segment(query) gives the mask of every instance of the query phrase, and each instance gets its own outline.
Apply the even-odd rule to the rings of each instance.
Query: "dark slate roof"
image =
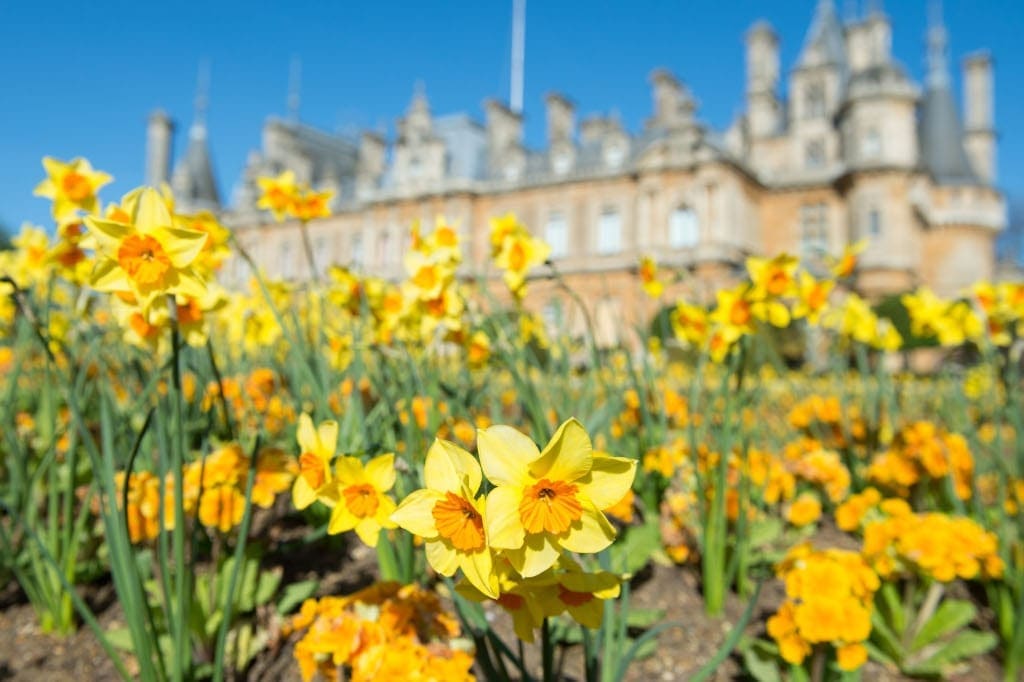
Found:
[[[947,85],[931,86],[926,90],[921,103],[919,130],[922,165],[941,184],[974,183],[977,179],[970,166],[962,142],[963,137],[961,124],[951,90]]]
[[[212,167],[205,127],[201,125],[194,125],[190,131],[188,145],[185,153],[172,175],[172,184],[177,196],[190,207],[214,210],[220,208],[220,197]]]
[[[817,7],[802,50],[798,65],[803,66],[834,65],[845,67],[846,59],[844,32],[832,0],[819,0]]]

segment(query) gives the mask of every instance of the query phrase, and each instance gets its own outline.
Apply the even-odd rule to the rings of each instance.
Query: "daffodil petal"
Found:
[[[292,492],[292,502],[295,509],[300,510],[304,509],[311,505],[316,499],[316,493],[303,476],[298,476],[293,483]]]
[[[493,570],[493,559],[490,549],[484,548],[483,550],[469,553],[460,553],[459,560],[459,565],[468,581],[489,597],[496,599],[499,595],[498,581]]]
[[[480,463],[484,473],[491,482],[498,486],[511,485],[524,485],[527,479],[527,466],[541,456],[535,443],[528,437],[512,427],[501,425],[497,425],[478,431],[477,446],[480,457]]]
[[[454,443],[444,440],[436,439],[428,451],[424,465],[424,480],[427,487],[435,490],[456,492],[462,489],[464,481],[472,494],[479,490],[482,479],[480,465],[472,455]]]
[[[388,453],[374,458],[367,463],[364,471],[366,481],[373,485],[377,490],[382,492],[388,490],[394,485],[396,475],[394,465],[394,453]]]
[[[540,458],[532,463],[530,467],[531,474],[536,478],[548,478],[561,481],[575,481],[588,473],[591,467],[593,458],[591,441],[582,425],[573,417],[561,424],[544,449]]]
[[[325,459],[329,460],[333,455],[337,446],[338,432],[339,427],[337,422],[333,420],[327,420],[322,422],[317,428],[315,434],[316,452]]]
[[[560,545],[570,551],[578,553],[596,553],[608,547],[615,538],[615,529],[603,514],[589,501],[584,501],[581,518],[572,524],[566,534],[560,538]]]
[[[453,547],[440,540],[426,542],[424,546],[427,560],[430,566],[441,575],[448,577],[452,576],[459,567],[459,558],[458,553]]]
[[[510,553],[513,565],[523,578],[529,578],[538,575],[554,565],[560,554],[559,549],[550,538],[546,532],[527,536],[522,547]]]
[[[365,482],[365,475],[362,463],[357,457],[343,456],[337,459],[335,466],[335,473],[338,480],[341,485],[353,485]]]
[[[158,239],[175,268],[183,268],[191,264],[201,252],[209,237],[207,233],[195,230],[171,227],[166,227],[153,231],[153,236]]]
[[[120,267],[116,261],[105,259],[97,262],[91,275],[90,283],[96,290],[105,292],[132,291],[132,283],[127,273]]]
[[[569,606],[568,610],[570,614],[579,624],[591,629],[599,629],[603,620],[604,606],[603,601],[595,597],[580,605]]]
[[[377,522],[375,518],[363,518],[355,527],[356,533],[365,544],[370,547],[376,547],[380,538],[381,525]]]
[[[429,539],[437,538],[438,534],[435,520],[432,514],[434,505],[443,498],[443,494],[431,489],[420,489],[413,492],[402,501],[391,515],[391,520],[404,529],[415,535]]]
[[[157,190],[148,187],[142,189],[138,197],[135,207],[133,222],[137,231],[143,234],[148,234],[160,228],[167,228],[173,224],[171,216],[163,199]]]
[[[605,456],[594,456],[592,468],[589,473],[577,482],[585,496],[589,498],[599,510],[603,510],[615,505],[626,495],[634,480],[636,471],[636,460],[625,458]]]
[[[525,537],[525,530],[522,523],[519,511],[519,505],[521,498],[521,490],[510,486],[499,486],[490,491],[486,499],[486,517],[488,541],[491,546],[500,549],[516,549],[523,545]]]
[[[338,504],[333,508],[328,525],[328,534],[337,534],[349,531],[356,527],[360,520],[348,510],[347,506],[343,504]]]
[[[387,529],[397,528],[397,524],[390,518],[396,509],[396,505],[393,499],[387,495],[379,495],[378,508],[374,518],[381,527]]]
[[[318,453],[317,435],[311,418],[309,414],[304,413],[299,416],[299,420],[296,435],[300,448],[304,452]]]

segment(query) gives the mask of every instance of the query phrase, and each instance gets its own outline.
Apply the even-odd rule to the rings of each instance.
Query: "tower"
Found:
[[[978,52],[966,57],[963,62],[964,114],[965,122],[964,145],[973,170],[979,179],[988,184],[994,184],[996,177],[996,133],[994,126],[993,60],[988,52]]]
[[[779,83],[780,67],[778,38],[771,26],[766,22],[762,21],[755,24],[746,35],[747,104],[750,135],[756,138],[771,136],[778,132],[781,124],[781,108],[777,92]]]
[[[148,116],[147,131],[145,183],[150,186],[157,187],[169,181],[170,176],[171,158],[174,124],[168,115],[162,110],[157,109]]]

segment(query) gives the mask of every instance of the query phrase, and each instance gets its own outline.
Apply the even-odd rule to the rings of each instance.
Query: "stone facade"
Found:
[[[296,224],[277,224],[255,208],[255,177],[291,168],[305,181],[337,192],[334,216],[308,225],[318,264],[340,263],[366,273],[400,279],[410,223],[419,219],[427,230],[439,214],[460,227],[467,253],[465,275],[487,274],[489,217],[511,212],[551,245],[553,266],[590,306],[599,334],[612,336],[651,317],[653,305],[642,300],[634,273],[639,256],[650,253],[661,264],[688,273],[678,288],[699,299],[741,274],[747,255],[792,252],[813,265],[850,242],[868,239],[855,285],[871,297],[927,284],[943,295],[955,295],[965,284],[994,275],[994,239],[1007,223],[1003,196],[996,187],[992,60],[981,52],[964,60],[964,124],[951,92],[945,30],[939,23],[928,30],[928,74],[923,86],[912,82],[891,54],[891,24],[880,10],[844,25],[830,0],[818,4],[783,100],[778,38],[766,22],[758,22],[747,34],[746,110],[724,131],[712,130],[699,119],[696,100],[678,78],[660,68],[651,74],[652,114],[641,131],[626,131],[615,117],[593,116],[577,121],[574,103],[560,93],[546,96],[547,145],[538,151],[523,145],[522,116],[498,101],[487,100],[483,125],[466,114],[433,117],[425,94],[417,91],[390,147],[382,136],[367,133],[356,143],[291,122],[268,122],[261,152],[254,152],[223,218],[269,276],[301,280],[309,277]],[[528,303],[578,329],[583,320],[541,268]],[[243,283],[249,274],[241,261],[228,265],[227,282]]]

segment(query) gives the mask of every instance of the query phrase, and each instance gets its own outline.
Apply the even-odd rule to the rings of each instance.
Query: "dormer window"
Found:
[[[608,146],[605,151],[605,162],[608,167],[613,168],[619,168],[623,163],[625,156],[625,150],[622,144],[615,143]]]
[[[416,178],[420,177],[422,173],[422,164],[421,159],[415,155],[410,158],[409,165],[409,172],[411,177]]]
[[[569,154],[565,150],[561,150],[553,154],[552,163],[552,169],[555,174],[559,176],[565,175],[569,172],[571,165],[571,159]]]

